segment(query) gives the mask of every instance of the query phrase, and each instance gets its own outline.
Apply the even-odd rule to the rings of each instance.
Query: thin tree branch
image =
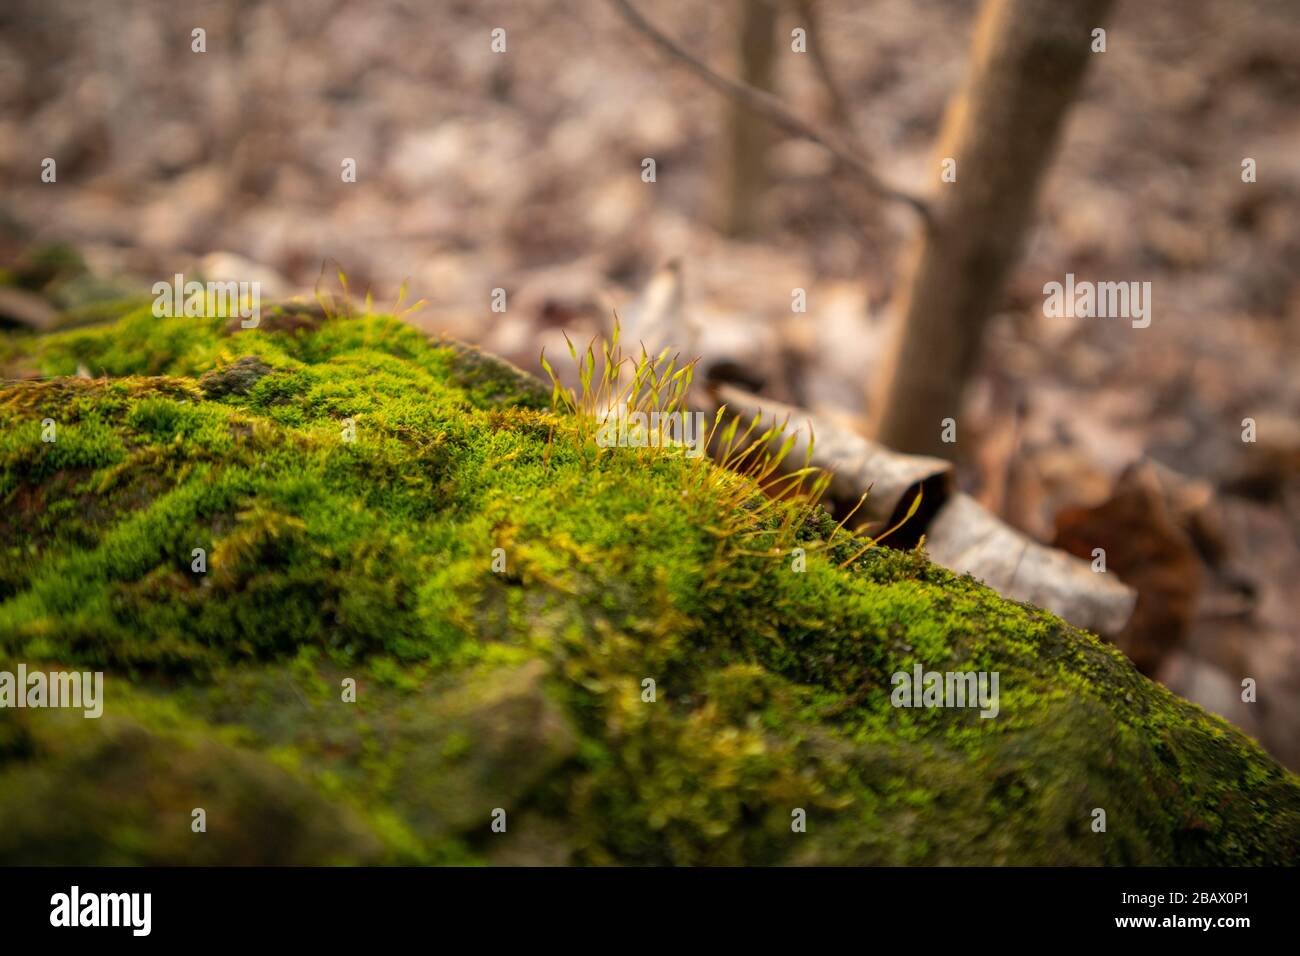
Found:
[[[861,150],[861,145],[856,135],[846,100],[832,64],[823,47],[819,13],[816,9],[816,0],[794,0],[793,4],[795,11],[802,20],[815,70],[826,92],[832,118],[844,131],[846,136]]]
[[[930,217],[927,205],[920,199],[884,183],[865,160],[838,136],[803,119],[786,106],[776,97],[762,90],[717,73],[649,22],[626,0],[610,0],[625,21],[639,32],[644,34],[663,51],[689,67],[708,84],[789,133],[814,142],[826,149],[838,162],[854,171],[867,188],[881,196],[908,204],[928,225]]]
[[[805,29],[808,51],[813,61],[814,70],[825,91],[831,121],[865,162],[870,162],[870,155],[864,146],[854,122],[835,69],[823,43],[819,5],[820,0],[792,0],[791,7]],[[866,228],[857,196],[846,197],[833,179],[830,183],[831,194],[836,198],[844,216],[856,227],[854,234],[861,252],[867,255]]]

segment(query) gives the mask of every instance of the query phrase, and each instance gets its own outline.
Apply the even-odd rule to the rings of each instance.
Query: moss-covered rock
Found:
[[[106,702],[102,720],[56,710],[0,709],[0,862],[284,862],[1260,864],[1300,860],[1300,784],[1233,728],[1140,676],[1117,651],[1040,610],[1015,604],[912,553],[875,548],[843,568],[849,544],[824,546],[832,527],[823,513],[778,505],[779,521],[752,517],[757,492],[707,462],[658,448],[589,455],[572,418],[546,409],[547,392],[513,369],[473,350],[434,343],[393,318],[326,319],[287,308],[248,332],[216,319],[157,319],[144,310],[106,326],[0,344],[7,377],[42,376],[0,388],[0,669],[103,670]],[[890,677],[919,663],[927,670],[998,672],[1001,707],[992,720],[969,708],[894,708]],[[806,572],[772,548],[807,547]],[[192,809],[206,809],[207,833],[191,831]],[[506,832],[492,831],[494,810],[506,811]],[[1106,811],[1106,832],[1093,832],[1096,808]]]

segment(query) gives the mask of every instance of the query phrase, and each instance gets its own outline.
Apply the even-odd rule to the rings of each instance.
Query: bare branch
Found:
[[[861,150],[861,145],[856,136],[847,103],[837,76],[823,45],[819,14],[816,9],[816,0],[794,0],[793,4],[805,30],[810,54],[817,74],[826,92],[832,118],[844,131],[846,136]]]
[[[803,119],[786,106],[776,97],[764,91],[717,73],[649,22],[626,0],[610,0],[623,19],[639,32],[643,33],[663,51],[689,67],[708,84],[785,131],[821,145],[840,163],[854,171],[868,189],[884,197],[906,203],[928,223],[930,211],[923,201],[884,183],[864,159],[838,136]]]

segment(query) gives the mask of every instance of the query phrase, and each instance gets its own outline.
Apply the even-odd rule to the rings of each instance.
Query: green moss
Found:
[[[847,545],[818,549],[832,528],[825,514],[778,511],[808,550],[806,573],[794,573],[774,521],[750,520],[734,478],[668,450],[585,455],[573,418],[546,410],[547,392],[517,370],[463,346],[431,342],[393,318],[330,319],[286,307],[247,332],[215,319],[156,319],[144,309],[110,325],[6,342],[0,360],[45,376],[104,375],[27,381],[0,389],[0,669],[81,667],[106,671],[106,717],[100,722],[43,710],[0,711],[0,861],[78,862],[1009,863],[1294,863],[1300,860],[1300,785],[1238,732],[1140,676],[1116,651],[1042,611],[1013,603],[930,564],[922,553],[873,549],[844,569]],[[997,719],[964,708],[894,709],[890,676],[920,663],[925,669],[998,671],[1001,695]],[[190,833],[190,808],[209,808],[209,833]],[[490,830],[493,809],[508,811],[507,833]],[[1106,810],[1107,833],[1091,832],[1094,808]],[[807,833],[791,831],[794,809],[806,811]],[[43,441],[45,418],[55,422],[57,441]]]

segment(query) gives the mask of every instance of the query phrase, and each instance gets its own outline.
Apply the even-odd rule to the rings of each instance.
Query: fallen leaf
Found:
[[[1104,549],[1107,575],[1116,574],[1137,591],[1137,602],[1132,616],[1123,630],[1113,634],[1114,641],[1144,674],[1154,674],[1166,656],[1185,641],[1203,581],[1202,565],[1194,542],[1185,527],[1195,511],[1181,512],[1183,493],[1177,492],[1152,462],[1141,462],[1122,472],[1109,499],[1096,506],[1063,509],[1057,516],[1054,544],[1082,558],[1090,558],[1096,548]]]

